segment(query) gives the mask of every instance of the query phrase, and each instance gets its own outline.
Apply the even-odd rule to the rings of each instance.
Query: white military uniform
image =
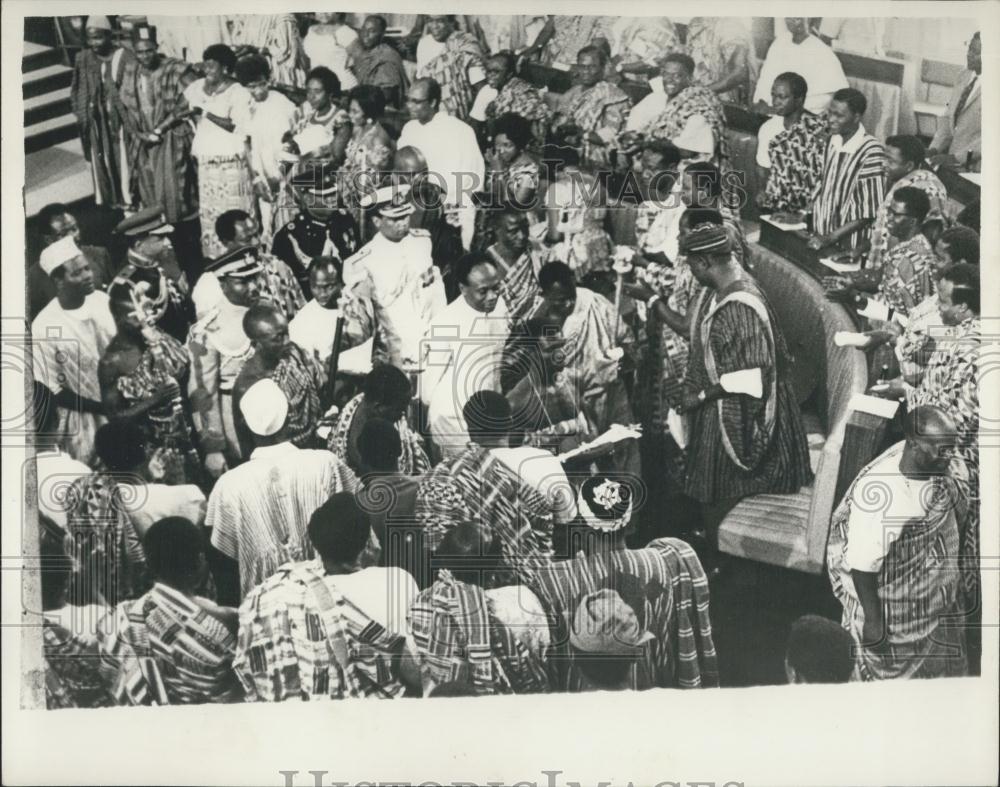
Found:
[[[344,263],[343,282],[357,297],[370,299],[374,306],[378,328],[376,352],[381,351],[389,363],[401,368],[405,360],[414,366],[420,360],[420,340],[434,316],[447,304],[440,272],[432,263],[432,243],[428,232],[414,228],[400,242],[393,242],[380,233]]]

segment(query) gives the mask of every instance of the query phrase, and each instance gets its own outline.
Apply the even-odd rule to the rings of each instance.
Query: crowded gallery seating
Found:
[[[979,452],[981,38],[972,19],[686,18],[311,13],[219,16],[35,17],[25,24],[26,298],[33,366],[37,521],[44,623],[41,662],[48,708],[670,689],[979,675],[981,647]]]

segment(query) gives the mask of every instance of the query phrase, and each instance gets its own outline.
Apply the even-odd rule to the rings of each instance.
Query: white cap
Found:
[[[41,268],[48,275],[67,262],[82,255],[81,251],[72,236],[66,236],[49,245],[42,251],[39,262]]]
[[[289,406],[287,398],[282,390],[272,379],[266,378],[252,385],[241,398],[239,406],[247,426],[255,435],[266,437],[276,434],[285,424]]]
[[[672,140],[673,144],[680,149],[691,151],[698,154],[710,154],[714,152],[715,143],[711,127],[707,121],[700,115],[692,115],[686,122],[684,127],[680,134]]]
[[[85,25],[85,29],[95,29],[111,31],[112,27],[110,21],[107,16],[99,15],[92,15],[87,18]]]

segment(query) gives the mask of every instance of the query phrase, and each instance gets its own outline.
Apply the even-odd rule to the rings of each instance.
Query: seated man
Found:
[[[628,690],[641,687],[637,675],[646,650],[655,635],[641,625],[639,615],[645,612],[645,599],[640,595],[625,601],[621,594],[624,590],[605,588],[583,596],[575,609],[569,629],[569,650],[580,681],[575,691],[609,691]],[[619,582],[626,577],[615,577],[618,584],[635,584]]]
[[[417,78],[432,78],[440,84],[442,89],[442,109],[457,119],[466,120],[478,90],[486,78],[483,61],[483,51],[475,36],[457,29],[457,21],[454,15],[430,15],[426,18],[428,33],[417,45]]]
[[[399,470],[405,476],[416,476],[430,469],[430,463],[419,435],[409,424],[407,415],[413,396],[413,386],[406,374],[396,367],[386,364],[379,364],[364,379],[361,392],[349,401],[340,412],[327,440],[327,447],[356,473],[362,475],[368,471],[360,451],[359,439],[365,424],[372,419],[383,419],[395,425],[401,444],[401,453],[398,460]]]
[[[850,634],[837,624],[826,618],[811,614],[802,616],[793,623],[786,646],[785,669],[788,683],[846,683],[850,681],[854,668],[854,641]]]
[[[414,600],[408,615],[408,628],[417,646],[425,691],[428,695],[440,686],[455,682],[470,684],[473,695],[538,693],[549,690],[544,660],[550,639],[547,617],[534,593],[523,584],[490,589],[490,564],[496,562],[486,529],[468,522],[450,531],[431,557],[437,580]]]
[[[418,590],[412,577],[398,568],[377,568],[378,551],[367,515],[348,492],[334,494],[314,511],[308,521],[308,536],[319,557],[315,560],[285,563],[247,596],[240,608],[240,625],[234,668],[245,689],[248,701],[264,702],[333,700],[358,697],[397,698],[406,693],[421,695],[420,675],[414,658],[416,650],[405,629],[407,611]]]
[[[686,494],[703,504],[708,526],[713,527],[743,497],[765,493],[793,493],[812,481],[807,442],[799,408],[787,376],[790,359],[778,322],[760,287],[733,257],[730,237],[724,228],[703,224],[687,232],[681,244],[694,277],[705,287],[694,306],[691,344],[686,376],[683,408],[689,415]],[[719,380],[723,374],[758,369],[761,385],[760,395],[727,392]]]
[[[561,96],[552,123],[554,130],[561,127],[573,129],[572,137],[578,140],[574,146],[582,147],[581,166],[593,170],[609,170],[611,166],[610,151],[618,147],[617,137],[625,128],[626,117],[632,101],[621,89],[603,79],[608,56],[604,50],[594,46],[586,46],[577,53],[577,74],[578,82]]]
[[[543,140],[550,112],[537,88],[516,75],[516,57],[511,51],[500,51],[492,54],[485,62],[486,84],[480,88],[470,113],[470,120],[485,124],[487,138],[491,136],[490,129],[496,119],[507,113],[515,113],[532,122],[533,135],[539,140]]]
[[[842,625],[860,645],[855,674],[863,680],[929,677],[962,676],[968,673],[963,630],[958,617],[960,572],[939,569],[955,563],[959,551],[957,517],[963,503],[954,483],[945,475],[948,459],[944,452],[956,442],[955,424],[939,407],[921,406],[909,412],[904,423],[905,441],[894,445],[862,470],[833,516],[827,552],[828,570],[833,591],[843,607]],[[873,510],[865,487],[878,486],[881,505]]]
[[[539,574],[533,588],[549,613],[556,650],[549,658],[550,679],[554,691],[579,691],[603,683],[634,690],[656,687],[694,688],[718,686],[718,675],[708,602],[707,577],[694,551],[685,542],[670,538],[659,538],[640,550],[626,549],[623,528],[603,534],[610,537],[610,550],[551,564]],[[634,602],[632,621],[627,642],[642,647],[641,654],[627,654],[638,662],[616,670],[615,680],[603,679],[591,655],[594,644],[583,638],[585,618],[576,620],[583,601],[584,616],[589,615],[593,604],[605,598],[592,599],[592,595],[608,589],[618,591]],[[580,653],[589,663],[587,669],[576,663]],[[652,638],[641,636],[640,629],[652,633]],[[598,647],[607,654],[605,644]]]
[[[115,611],[115,626],[103,645],[106,661],[113,665],[115,695],[120,704],[145,705],[187,704],[240,701],[243,693],[232,669],[238,619],[236,609],[220,606],[196,593],[208,574],[205,540],[201,529],[185,519],[173,517],[157,521],[144,536],[143,544],[154,583],[152,589],[137,600],[122,602]]]
[[[305,535],[305,525],[311,513],[335,492],[356,490],[360,484],[350,469],[328,450],[298,449],[287,437],[288,399],[273,380],[263,379],[251,386],[241,399],[240,408],[256,446],[245,463],[225,473],[216,483],[209,498],[205,523],[212,531],[211,544],[227,557],[238,562],[241,593],[244,597],[258,584],[269,577],[285,562],[310,558],[313,550]]]
[[[464,452],[435,466],[417,489],[416,517],[424,531],[425,544],[429,550],[436,550],[449,531],[466,522],[480,523],[489,529],[488,540],[499,549],[503,569],[496,586],[530,579],[551,560],[552,550],[553,504],[543,494],[523,481],[497,455],[493,449],[508,447],[513,425],[510,405],[500,393],[481,391],[474,394],[465,405],[464,414],[471,442]]]

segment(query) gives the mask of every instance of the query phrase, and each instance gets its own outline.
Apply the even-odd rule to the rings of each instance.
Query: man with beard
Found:
[[[123,140],[122,121],[116,97],[127,63],[133,59],[132,52],[113,45],[111,25],[106,16],[89,16],[85,24],[87,47],[76,56],[70,99],[78,122],[85,155],[91,165],[96,203],[100,205],[121,204],[127,191],[128,173],[123,156]]]
[[[341,206],[337,182],[338,170],[320,165],[307,167],[289,180],[300,209],[292,220],[279,229],[273,238],[271,253],[290,267],[306,296],[310,297],[308,267],[312,259],[322,256],[334,256],[344,261],[358,250],[358,226],[349,212]]]
[[[32,343],[35,378],[53,392],[58,411],[58,422],[54,431],[58,447],[74,459],[88,463],[92,457],[95,433],[104,419],[97,365],[117,331],[107,295],[94,289],[93,270],[71,236],[65,236],[43,250],[39,265],[55,285],[56,296],[32,322]]]
[[[233,463],[237,462],[241,455],[232,406],[233,386],[243,365],[253,353],[253,347],[243,328],[243,317],[259,298],[262,267],[255,247],[246,247],[228,253],[210,263],[206,272],[212,274],[201,291],[194,294],[199,321],[192,326],[188,340],[192,363],[189,390],[195,425],[205,457],[205,466],[211,478],[217,478]]]

